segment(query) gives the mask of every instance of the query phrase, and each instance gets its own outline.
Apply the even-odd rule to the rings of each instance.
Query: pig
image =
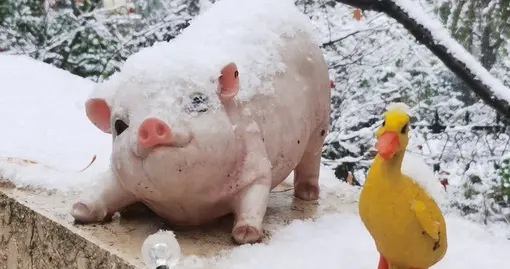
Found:
[[[176,225],[201,225],[232,213],[234,220],[231,235],[237,244],[256,243],[265,237],[262,225],[267,208],[270,191],[294,172],[294,197],[310,202],[319,198],[319,175],[322,147],[329,128],[330,106],[330,82],[327,65],[321,50],[311,21],[295,7],[292,0],[220,0],[193,20],[190,26],[170,42],[157,43],[130,56],[120,71],[101,84],[85,103],[87,117],[98,129],[112,136],[112,150],[109,168],[99,178],[98,184],[74,203],[70,213],[77,222],[86,223],[105,221],[122,208],[137,202],[143,203],[168,223]]]

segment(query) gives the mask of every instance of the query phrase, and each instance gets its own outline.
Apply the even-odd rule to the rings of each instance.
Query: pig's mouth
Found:
[[[144,148],[139,146],[135,153],[139,158],[143,160],[147,158],[149,156],[153,154],[161,154],[163,150],[164,151],[172,151],[178,149],[182,149],[183,147],[182,145],[181,147],[170,145],[159,145],[148,148]]]
[[[172,141],[168,143],[160,144],[149,147],[143,147],[138,143],[135,150],[135,155],[142,159],[146,159],[150,155],[154,153],[160,153],[161,151],[165,151],[169,152],[182,150],[190,145],[193,138],[192,134],[178,139],[172,139]]]

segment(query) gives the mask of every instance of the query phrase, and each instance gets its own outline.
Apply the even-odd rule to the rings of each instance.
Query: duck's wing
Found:
[[[432,217],[424,202],[417,198],[413,203],[411,208],[415,214],[421,226],[426,233],[435,241],[439,240],[439,227],[440,223],[432,218]]]

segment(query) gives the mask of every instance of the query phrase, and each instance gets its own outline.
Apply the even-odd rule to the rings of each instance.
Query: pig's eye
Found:
[[[208,108],[207,104],[208,100],[207,96],[202,93],[195,93],[191,95],[190,96],[190,104],[188,108],[190,111],[194,112],[198,112],[200,113],[205,112],[209,109]]]
[[[115,131],[117,136],[124,132],[129,126],[123,121],[121,120],[116,120],[115,123]]]
[[[191,96],[191,101],[193,105],[196,105],[201,104],[207,101],[207,97],[204,95],[200,93],[196,93]]]

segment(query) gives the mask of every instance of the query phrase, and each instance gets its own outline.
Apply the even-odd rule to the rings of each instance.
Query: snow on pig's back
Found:
[[[168,42],[157,43],[153,47],[144,49],[133,55],[127,60],[123,68],[122,72],[126,74],[136,74],[137,78],[153,82],[184,81],[193,81],[198,87],[202,86],[206,88],[211,79],[218,76],[221,68],[230,62],[235,62],[243,78],[240,82],[239,100],[245,100],[256,94],[272,93],[271,81],[265,78],[271,77],[276,73],[284,71],[286,67],[282,61],[281,50],[284,45],[284,37],[291,37],[299,33],[310,37],[313,42],[320,43],[315,30],[308,17],[297,8],[292,0],[222,0],[212,5],[208,10],[194,18],[190,25],[180,35]]]

